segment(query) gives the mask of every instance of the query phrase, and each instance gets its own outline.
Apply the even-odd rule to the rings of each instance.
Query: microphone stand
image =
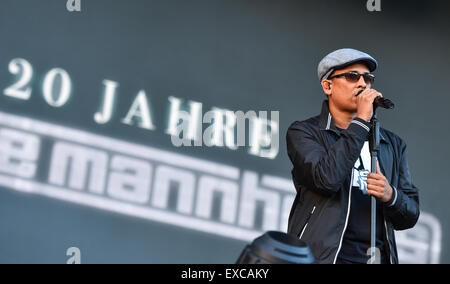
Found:
[[[377,166],[377,162],[379,154],[380,148],[380,127],[376,112],[377,108],[377,104],[374,104],[373,109],[373,116],[370,121],[371,125],[371,130],[369,134],[369,145],[371,157],[371,172],[376,174]],[[371,196],[371,232],[370,255],[369,264],[379,264],[380,262],[376,253],[376,198],[373,196]]]

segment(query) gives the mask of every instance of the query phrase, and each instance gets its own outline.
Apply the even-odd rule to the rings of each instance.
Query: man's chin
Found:
[[[355,114],[357,113],[357,109],[356,104],[354,107],[353,105],[348,107],[344,110],[349,113]]]

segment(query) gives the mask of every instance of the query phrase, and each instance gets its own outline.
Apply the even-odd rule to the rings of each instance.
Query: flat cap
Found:
[[[371,73],[377,68],[378,64],[374,58],[367,54],[363,52],[354,49],[348,48],[344,48],[332,52],[327,55],[319,62],[318,69],[318,76],[320,81],[321,81],[329,77],[329,76],[333,71],[344,68],[350,65],[359,62],[366,63]]]

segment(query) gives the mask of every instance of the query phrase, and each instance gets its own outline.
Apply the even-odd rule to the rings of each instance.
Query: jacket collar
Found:
[[[330,111],[329,110],[329,102],[328,100],[324,100],[322,104],[322,108],[321,113],[319,117],[319,126],[321,130],[324,130],[333,132],[339,136],[340,136],[340,132],[336,126],[334,122],[334,120]],[[380,141],[383,142],[387,143],[387,141],[384,137],[380,130]]]
[[[328,100],[324,100],[322,104],[322,108],[321,113],[319,119],[319,126],[321,130],[324,130],[331,131],[335,133],[340,136],[339,130],[337,128],[335,124],[330,111],[329,110],[329,102]]]

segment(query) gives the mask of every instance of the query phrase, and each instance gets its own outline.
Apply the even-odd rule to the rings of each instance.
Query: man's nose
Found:
[[[364,89],[367,85],[365,81],[363,76],[360,76],[358,81],[357,83],[357,87],[364,87]]]

